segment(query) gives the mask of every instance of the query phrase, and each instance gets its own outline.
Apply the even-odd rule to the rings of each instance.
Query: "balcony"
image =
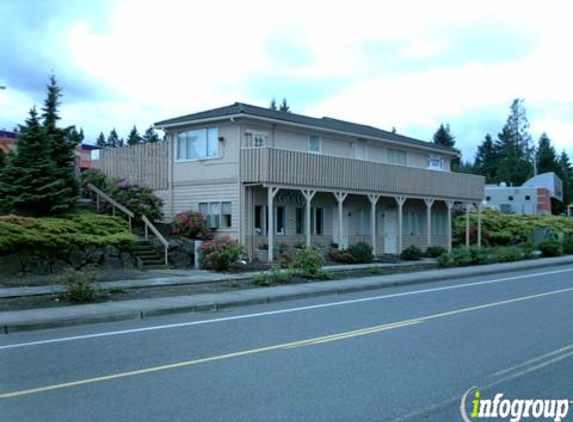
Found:
[[[322,189],[361,191],[393,196],[428,197],[466,201],[482,201],[484,193],[484,178],[480,176],[430,170],[383,163],[309,153],[305,152],[272,148],[241,149],[241,181],[247,183],[261,183]]]

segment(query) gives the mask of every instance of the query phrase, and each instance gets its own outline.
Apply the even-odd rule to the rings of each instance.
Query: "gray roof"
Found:
[[[205,119],[222,118],[239,115],[244,115],[245,117],[262,118],[314,127],[318,129],[324,129],[347,133],[357,136],[362,136],[378,138],[409,144],[413,146],[427,147],[452,153],[459,153],[458,150],[440,145],[423,141],[394,133],[366,125],[354,123],[328,117],[316,118],[289,112],[284,112],[237,102],[231,105],[182,116],[165,120],[155,123],[156,126],[174,125],[187,123],[191,123]]]

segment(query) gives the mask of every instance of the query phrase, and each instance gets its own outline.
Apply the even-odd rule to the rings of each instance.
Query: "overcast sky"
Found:
[[[571,57],[573,0],[523,1],[359,1],[335,3],[291,0],[280,2],[265,1],[25,0],[0,0],[0,84],[8,87],[0,92],[0,128],[10,129],[24,120],[31,105],[41,105],[49,75],[54,72],[64,90],[62,113],[64,123],[84,128],[89,143],[102,131],[107,134],[115,126],[123,138],[135,123],[141,132],[153,122],[239,101],[268,107],[271,97],[286,98],[294,112],[320,117],[328,116],[372,125],[429,141],[440,123],[449,123],[465,159],[471,158],[486,133],[497,134],[505,122],[513,98],[524,98],[534,139],[546,131],[558,149],[573,155],[573,61]]]

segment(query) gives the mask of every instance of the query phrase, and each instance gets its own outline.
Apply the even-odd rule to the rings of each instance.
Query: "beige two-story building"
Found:
[[[358,242],[369,242],[377,254],[399,252],[409,245],[422,247],[438,245],[450,248],[452,240],[451,221],[453,204],[480,204],[484,194],[484,181],[482,177],[451,172],[450,162],[460,154],[455,150],[368,126],[326,117],[316,118],[239,103],[158,122],[156,126],[166,132],[168,142],[102,151],[96,167],[115,177],[123,177],[151,187],[164,199],[164,215],[168,221],[178,213],[190,209],[200,210],[220,236],[227,234],[247,245],[251,257],[263,255],[272,262],[278,244],[345,247]]]

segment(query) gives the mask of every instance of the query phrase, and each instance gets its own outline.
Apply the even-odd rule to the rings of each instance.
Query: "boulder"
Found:
[[[191,265],[192,261],[191,256],[189,253],[185,253],[180,251],[174,251],[169,254],[168,258],[169,260],[169,264],[174,266],[177,267],[188,267]]]

